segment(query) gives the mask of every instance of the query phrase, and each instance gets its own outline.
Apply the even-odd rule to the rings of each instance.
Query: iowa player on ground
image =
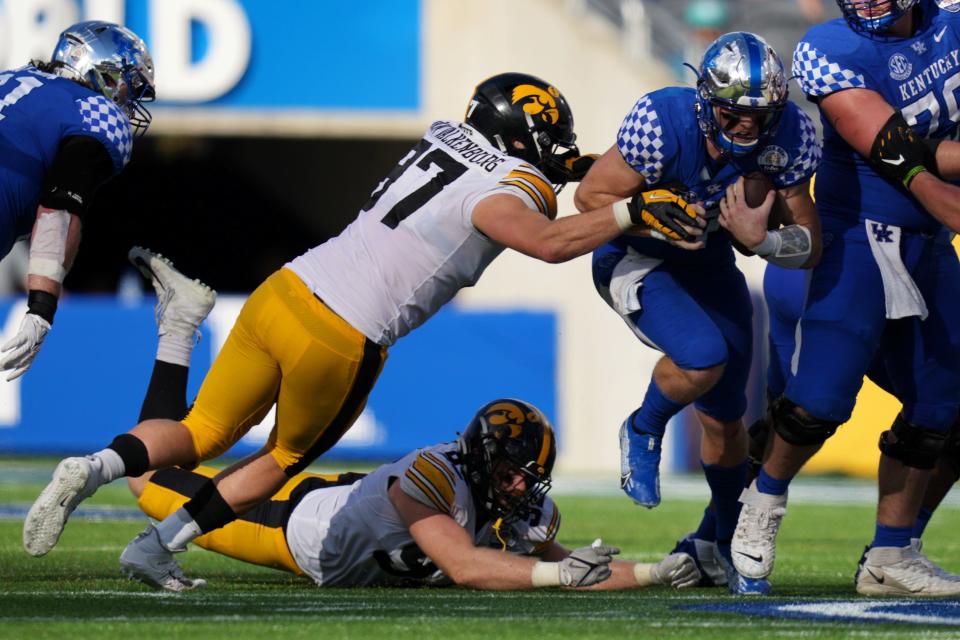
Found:
[[[142,554],[144,566],[171,561],[168,553],[184,550],[187,542],[226,524],[270,496],[336,442],[360,414],[392,344],[427,320],[462,288],[473,285],[493,259],[507,246],[547,262],[561,262],[588,252],[644,219],[680,229],[674,217],[698,225],[697,210],[671,195],[647,207],[642,197],[557,220],[554,187],[570,179],[577,164],[573,117],[565,99],[552,85],[525,74],[502,74],[479,84],[468,106],[465,123],[438,121],[375,190],[356,219],[343,233],[288,263],[252,293],[202,386],[194,406],[183,421],[147,420],[91,458],[65,459],[29,513],[24,528],[24,546],[32,555],[44,555],[56,542],[72,509],[100,485],[123,475],[138,476],[151,469],[194,463],[221,455],[277,404],[277,421],[266,448],[206,482],[189,502],[157,526],[168,557]],[[133,550],[124,553],[131,563]]]

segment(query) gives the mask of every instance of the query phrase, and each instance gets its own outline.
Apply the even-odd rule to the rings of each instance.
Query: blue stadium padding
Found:
[[[341,442],[326,458],[378,460],[398,457],[417,447],[454,438],[482,404],[498,396],[517,396],[538,405],[552,420],[556,415],[556,320],[551,312],[470,312],[447,308],[392,348],[385,369],[368,403],[368,415],[374,418],[379,438]],[[13,425],[0,423],[0,452],[47,453],[86,452],[104,447],[116,434],[134,426],[151,370],[156,347],[156,331],[149,301],[123,307],[111,297],[70,296],[61,305],[55,325],[35,363],[15,388],[20,418]],[[215,342],[208,336],[195,351],[190,382],[191,399],[210,363],[209,345]],[[0,328],[20,320],[8,318],[14,300],[0,298]],[[260,442],[241,441],[231,452],[239,455],[257,449]],[[10,393],[9,388],[0,390],[0,401]]]

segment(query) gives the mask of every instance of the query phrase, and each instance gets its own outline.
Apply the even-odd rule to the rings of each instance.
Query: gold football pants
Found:
[[[261,422],[275,402],[277,406],[276,421],[268,442],[272,458],[291,477],[336,443],[359,416],[386,358],[386,349],[372,342],[317,299],[295,273],[282,268],[260,285],[246,301],[231,332],[203,382],[195,403],[183,422],[190,432],[199,461],[215,458],[232,446],[254,425]]]
[[[301,473],[290,479],[272,498],[240,516],[237,520],[197,538],[193,542],[201,547],[235,559],[267,567],[285,570],[300,575],[305,575],[291,555],[285,539],[285,529],[289,515],[306,493],[319,488],[351,484],[361,478],[364,474],[351,473],[328,475]],[[192,471],[177,468],[158,470],[145,486],[138,502],[141,510],[151,518],[161,520],[173,513],[194,496],[206,480],[216,475],[219,470],[209,467],[200,467]]]

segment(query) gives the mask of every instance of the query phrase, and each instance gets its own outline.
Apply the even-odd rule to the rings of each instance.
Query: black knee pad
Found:
[[[960,417],[954,423],[949,431],[945,445],[940,454],[940,461],[947,464],[955,477],[960,477]]]
[[[835,433],[840,424],[839,422],[823,420],[812,416],[805,416],[797,411],[798,406],[783,395],[774,404],[772,412],[772,428],[783,440],[794,445],[801,446],[820,445]]]
[[[879,442],[879,449],[885,455],[901,462],[906,466],[919,469],[932,469],[948,441],[948,431],[939,431],[912,424],[905,420],[902,416],[898,415],[893,424],[891,429],[882,433]]]
[[[764,454],[769,440],[771,415],[770,417],[769,411],[764,417],[755,421],[748,429],[748,465],[754,474],[758,473],[763,461]]]

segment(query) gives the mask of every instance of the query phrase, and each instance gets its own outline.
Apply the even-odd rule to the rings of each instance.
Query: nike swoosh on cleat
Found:
[[[885,576],[881,575],[882,576],[878,576],[868,568],[867,567],[867,572],[872,576],[877,583],[882,584],[883,584],[885,580]]]
[[[888,159],[880,159],[885,163],[893,165],[898,166],[904,162],[905,160],[904,156],[901,154],[898,158],[894,160]]]
[[[741,552],[738,551],[737,553],[756,562],[761,563],[762,563],[763,559],[763,555],[756,556]]]

